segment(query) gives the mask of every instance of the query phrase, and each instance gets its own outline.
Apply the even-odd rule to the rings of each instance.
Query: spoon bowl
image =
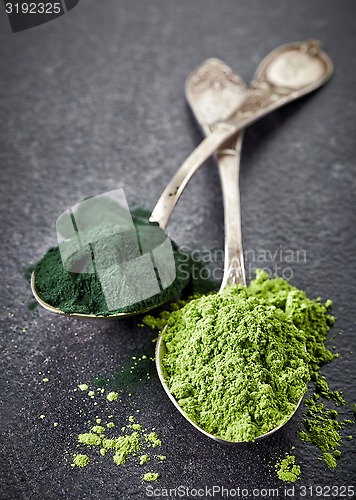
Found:
[[[154,309],[151,307],[138,311],[117,313],[109,315],[101,315],[78,313],[71,313],[65,312],[60,309],[50,305],[42,299],[36,285],[35,276],[34,272],[32,272],[31,277],[31,290],[34,297],[41,306],[48,311],[52,313],[64,316],[81,319],[99,319],[108,320],[117,318],[121,318],[121,319],[146,313]],[[163,301],[160,303],[156,303],[158,304],[153,307],[157,308],[163,305],[167,301]]]
[[[210,433],[201,427],[187,415],[170,392],[167,382],[167,374],[163,363],[163,359],[167,351],[166,345],[164,341],[161,333],[158,338],[157,341],[155,353],[155,361],[159,379],[169,399],[186,420],[197,430],[209,438],[223,444],[234,445],[243,445],[247,443],[251,443],[264,440],[272,435],[283,427],[293,416],[299,407],[303,399],[304,395],[300,398],[295,410],[291,415],[286,418],[286,420],[279,425],[268,432],[255,438],[254,441],[233,441],[225,439]]]

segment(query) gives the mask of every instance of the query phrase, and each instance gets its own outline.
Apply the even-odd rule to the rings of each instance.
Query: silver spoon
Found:
[[[224,273],[219,293],[228,285],[238,283],[246,285],[245,273],[242,248],[240,203],[238,183],[240,156],[243,135],[243,130],[236,134],[223,147],[219,148],[216,154],[222,186],[225,223],[225,254]],[[238,95],[246,91],[244,84],[238,76],[233,74],[232,70],[221,61],[216,59],[209,59],[200,66],[188,78],[186,82],[186,97],[199,124],[205,134],[209,135],[217,124],[223,120],[229,108],[224,99],[228,89],[231,96],[235,96],[234,103]],[[167,374],[163,362],[167,349],[161,333],[157,341],[155,361],[159,377],[163,387],[169,398],[182,415],[198,430],[208,437],[222,443],[240,444],[240,442],[223,439],[206,431],[195,422],[189,418],[171,393],[167,384]],[[303,395],[294,410],[283,423],[266,433],[257,437],[255,441],[265,439],[283,427],[293,416],[303,399]],[[264,67],[265,61],[264,59],[258,68]]]

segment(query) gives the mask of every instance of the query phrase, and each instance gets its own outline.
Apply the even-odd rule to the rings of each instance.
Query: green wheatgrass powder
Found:
[[[145,455],[140,456],[140,465],[144,465],[146,463],[150,460],[150,458],[147,454],[143,454]]]
[[[159,474],[155,472],[147,472],[149,473],[145,473],[142,478],[144,482],[145,481],[150,482],[155,481],[159,478]]]
[[[87,455],[83,454],[75,454],[73,458],[73,463],[70,465],[73,467],[84,467],[88,465],[90,463],[90,459]]]
[[[323,458],[319,458],[324,461],[328,468],[333,469],[334,469],[337,467],[337,463],[334,454],[328,453],[330,452],[325,452],[322,457]]]
[[[351,419],[338,420],[338,410],[327,408],[324,403],[318,402],[321,396],[316,392],[303,403],[308,409],[303,420],[304,430],[299,433],[301,439],[316,446],[323,453],[320,459],[324,461],[327,467],[332,468],[336,468],[337,464],[336,460],[341,454],[340,450],[336,449],[341,445],[342,437],[340,432],[343,427],[354,423]],[[330,400],[327,393],[325,398]]]
[[[276,464],[276,471],[279,479],[286,482],[296,482],[300,477],[301,471],[300,466],[295,464],[295,457],[287,454],[285,458]]]
[[[98,429],[92,428],[92,432],[83,433],[78,435],[78,444],[86,446],[88,448],[97,449],[102,456],[106,455],[108,451],[112,451],[112,459],[116,465],[124,465],[130,456],[135,456],[138,451],[147,447],[152,447],[161,446],[161,441],[155,432],[144,433],[144,429],[140,425],[140,432],[135,431],[130,434],[126,434],[113,437],[106,437],[103,433],[107,430],[104,428],[100,428],[100,433]],[[139,456],[139,464],[144,465],[151,458],[146,454]],[[87,465],[84,460],[81,466]],[[79,463],[77,458],[77,464],[74,460],[75,466]],[[158,456],[159,460],[162,461],[161,456]],[[77,455],[77,456],[82,457],[85,455]]]
[[[162,442],[154,428],[150,430],[146,429],[139,423],[135,419],[133,415],[126,417],[126,426],[113,421],[115,415],[96,414],[95,418],[87,420],[86,423],[90,425],[91,421],[95,422],[87,432],[80,433],[76,436],[77,442],[78,453],[73,455],[72,467],[85,467],[92,461],[96,464],[99,457],[110,457],[113,462],[116,466],[122,466],[130,459],[138,466],[145,466],[146,463],[151,460],[162,462],[167,458],[163,455],[157,455],[152,453],[153,449],[161,446]],[[107,395],[100,390],[98,394],[104,402],[107,401]],[[105,413],[112,410],[113,406],[106,406]],[[115,431],[117,427],[122,429],[119,435]],[[81,452],[83,448],[87,450],[88,455]],[[155,480],[154,475],[151,479],[145,480]],[[113,401],[118,400],[115,397]],[[82,414],[83,417],[88,415]]]
[[[170,315],[163,336],[167,349],[163,362],[167,375],[167,383],[172,394],[186,414],[203,429],[210,433],[230,441],[250,441],[282,424],[289,419],[300,399],[306,391],[310,373],[308,367],[310,355],[304,351],[308,341],[305,331],[293,322],[291,315],[298,307],[301,297],[292,290],[284,294],[284,311],[276,303],[276,293],[273,294],[273,305],[269,299],[269,289],[263,298],[262,291],[266,284],[275,284],[268,281],[266,275],[260,273],[248,289],[242,286],[230,286],[220,294],[213,294],[193,300],[179,310]],[[256,293],[257,286],[261,290],[260,294]]]
[[[285,314],[304,337],[309,360],[308,364],[309,378],[313,380],[315,388],[315,394],[304,404],[309,408],[303,422],[304,430],[301,434],[301,438],[317,446],[323,453],[321,459],[325,461],[326,465],[335,464],[327,453],[333,452],[333,457],[338,458],[342,453],[335,448],[342,442],[340,431],[345,425],[354,423],[350,420],[339,421],[337,410],[329,410],[321,402],[315,403],[322,398],[337,406],[346,404],[341,391],[331,391],[325,378],[319,374],[322,365],[331,361],[339,355],[330,351],[324,344],[326,336],[334,322],[334,318],[330,313],[332,303],[329,299],[324,305],[320,299],[312,300],[307,297],[303,291],[296,288],[281,278],[269,279],[266,273],[258,269],[256,277],[245,290],[245,294],[241,296],[238,286],[233,294],[245,300],[250,297],[260,299],[265,306],[274,306]],[[143,323],[153,329],[161,330],[170,321],[174,329],[184,328],[184,324],[196,328],[196,323],[203,324],[203,333],[209,329],[209,321],[214,321],[218,326],[229,330],[232,324],[236,324],[236,319],[227,315],[225,319],[215,313],[216,305],[213,295],[209,301],[193,302],[193,308],[189,307],[190,301],[180,301],[170,305],[169,310],[162,311],[158,316],[148,315],[143,318]],[[205,345],[193,342],[194,350],[191,359],[188,352],[189,362],[194,363],[194,357],[198,358],[204,350],[207,362],[211,359]],[[177,392],[177,397],[182,396],[183,401],[186,397],[191,398],[192,385],[187,385],[180,379],[177,386],[183,393]],[[185,315],[173,312],[180,310],[187,305],[187,323]],[[174,366],[174,356],[170,361],[173,369],[179,371],[180,358],[177,359],[178,368]],[[220,345],[217,341],[214,347],[219,354]],[[235,368],[226,370],[230,377]],[[194,304],[201,304],[201,311],[198,311]],[[262,354],[265,353],[266,342],[262,347]],[[232,349],[232,356],[236,355],[236,349]],[[216,364],[220,367],[220,357]],[[252,399],[252,412],[255,406]],[[183,402],[190,405],[190,400]],[[353,409],[356,415],[356,404]],[[180,345],[182,354],[184,347]],[[231,418],[231,412],[226,415]],[[293,475],[291,480],[296,480]],[[273,321],[270,328],[273,329]],[[197,390],[199,395],[200,386]],[[177,391],[177,387],[172,388]]]
[[[189,280],[189,257],[172,242],[172,246],[176,268],[176,277],[171,284],[152,297],[137,302],[137,297],[141,296],[142,282],[152,280],[151,269],[147,265],[147,276],[142,276],[146,269],[140,269],[140,273],[137,278],[136,283],[132,276],[126,277],[125,270],[120,276],[120,293],[125,296],[120,299],[127,305],[115,310],[109,310],[96,269],[97,265],[92,259],[94,253],[85,246],[83,250],[78,251],[70,241],[67,245],[67,253],[71,256],[68,265],[80,266],[81,272],[74,273],[67,270],[63,265],[60,251],[58,246],[51,248],[34,267],[34,271],[37,288],[42,299],[47,303],[67,313],[93,314],[106,316],[121,312],[145,311],[174,298],[187,284]],[[151,236],[145,236],[145,253],[153,251],[159,247],[167,237],[156,223],[149,223],[147,213],[142,210],[130,211],[135,229],[121,233],[115,234],[115,224],[110,218],[110,201],[107,207],[101,203],[99,209],[105,217],[106,225],[94,226],[95,221],[90,220],[86,221],[82,213],[81,226],[84,232],[80,237],[86,241],[95,242],[96,253],[101,255],[101,272],[108,286],[114,280],[109,280],[112,270],[113,251],[120,256],[120,261],[131,260],[138,255],[138,247],[137,232],[142,226],[155,228]],[[117,296],[117,279],[112,294]],[[162,278],[156,266],[154,272]],[[92,272],[92,261],[96,272]],[[108,248],[114,249],[108,253]]]

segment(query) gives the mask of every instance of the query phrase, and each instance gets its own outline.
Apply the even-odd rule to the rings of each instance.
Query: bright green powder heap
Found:
[[[186,413],[204,429],[225,439],[250,441],[287,420],[306,389],[306,383],[310,378],[314,379],[330,399],[341,401],[342,395],[336,391],[330,391],[324,378],[319,376],[319,367],[337,357],[323,345],[327,334],[335,319],[330,314],[331,300],[323,304],[320,299],[311,300],[304,293],[281,278],[268,279],[268,274],[259,269],[247,288],[240,286],[233,286],[226,289],[223,294],[212,294],[176,304],[173,312],[163,311],[159,317],[147,316],[142,321],[152,328],[161,328],[167,324],[164,336],[168,351],[164,359],[170,390]]]
[[[211,376],[213,369],[219,374],[221,369],[225,366],[227,386],[242,370],[242,366],[249,371],[252,367],[265,374],[260,365],[246,362],[244,355],[239,357],[237,353],[253,349],[253,341],[258,330],[260,351],[260,361],[268,363],[266,348],[270,342],[258,323],[258,309],[253,317],[250,310],[242,320],[241,311],[236,311],[236,304],[231,303],[231,314],[224,314],[227,297],[219,302],[213,294],[199,301],[181,301],[172,305],[170,311],[162,311],[158,317],[146,316],[142,322],[154,329],[162,329],[168,322],[169,330],[165,338],[172,342],[173,351],[169,350],[167,369],[169,378],[171,373],[175,376],[169,380],[171,389],[188,414],[196,419],[200,419],[199,410],[196,406],[200,393],[209,390],[207,386],[224,388],[225,379],[219,375],[214,380]],[[231,287],[228,296],[246,304],[248,298],[260,299],[259,307],[274,306],[283,313],[284,319],[288,318],[299,331],[299,335],[303,337],[309,358],[309,376],[314,382],[315,392],[312,397],[305,401],[308,410],[303,421],[304,429],[300,434],[301,439],[317,446],[322,453],[321,458],[330,469],[336,467],[336,459],[342,454],[337,448],[342,440],[340,431],[346,425],[353,424],[351,420],[339,420],[337,410],[331,410],[318,400],[322,398],[337,406],[344,405],[345,401],[341,391],[330,390],[325,377],[320,375],[320,367],[338,356],[323,345],[330,328],[334,322],[334,317],[329,314],[332,304],[329,299],[324,305],[320,299],[310,300],[302,290],[297,289],[281,278],[269,279],[265,272],[258,270],[255,278],[246,289],[239,287]],[[226,392],[226,398],[233,401],[232,410],[226,409],[226,420],[243,416],[244,426],[246,421],[241,402],[243,396],[234,394],[232,388]],[[211,394],[214,400],[206,403],[201,420],[213,425],[210,411],[220,402],[224,403],[224,395],[218,389]],[[258,400],[267,401],[261,385],[261,391],[256,399],[255,390],[246,400],[249,416],[258,410]],[[221,346],[220,332],[233,331],[234,341],[230,343],[225,362]],[[287,459],[288,464],[282,461],[278,465],[277,469],[279,477],[283,474],[284,480],[294,481],[299,478],[286,473],[284,465],[294,465],[291,459]],[[273,364],[265,366],[271,382],[276,375]],[[254,324],[251,335],[246,331],[246,338],[251,342],[243,344],[245,326],[250,327],[250,323]],[[274,324],[273,313],[271,317],[270,331],[274,333]],[[184,377],[183,372],[185,368],[194,376]],[[198,360],[203,359],[207,366],[205,371]],[[184,336],[182,342],[175,338],[175,333]],[[274,340],[274,346],[282,340],[278,335]],[[216,432],[225,427],[218,422]],[[240,361],[240,367],[233,362],[235,357]],[[221,314],[216,309],[221,305],[223,309]],[[277,401],[273,401],[275,405],[271,413],[277,408]],[[212,367],[213,357],[217,367]],[[272,393],[273,397],[278,397],[278,393]],[[185,350],[184,341],[188,342]],[[210,343],[214,346],[208,349]],[[174,353],[178,353],[176,360]]]
[[[256,280],[252,282],[249,288],[234,286],[226,288],[222,294],[213,294],[190,301],[181,309],[172,313],[168,318],[167,327],[163,334],[167,349],[163,362],[166,371],[169,389],[187,415],[206,431],[222,438],[233,441],[252,441],[288,420],[305,392],[310,375],[308,368],[309,355],[305,351],[309,332],[302,331],[303,315],[300,311],[302,296],[283,280],[267,280],[267,274],[259,272]],[[291,317],[298,311],[299,324],[295,325]],[[278,285],[280,294],[277,299],[276,289]]]

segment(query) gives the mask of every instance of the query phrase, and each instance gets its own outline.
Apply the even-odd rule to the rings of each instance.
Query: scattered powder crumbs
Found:
[[[119,395],[117,392],[109,392],[107,395],[107,400],[110,402],[116,401],[118,399]]]
[[[87,391],[88,389],[88,385],[86,384],[79,384],[78,387],[81,391]]]
[[[331,469],[335,469],[337,466],[337,464],[335,456],[329,452],[324,452],[322,456],[322,457],[319,458],[319,460],[323,460],[327,466],[327,467]]]
[[[97,425],[92,427],[91,431],[98,434],[104,434],[105,430],[105,428],[99,425]]]
[[[167,457],[164,455],[155,455],[155,458],[161,461],[165,461]]]
[[[139,433],[135,432],[130,435],[117,437],[115,441],[115,448],[116,452],[113,458],[114,462],[118,465],[124,464],[126,462],[129,455],[136,452],[140,449],[142,445],[140,441]]]
[[[341,452],[337,449],[340,445],[342,441],[342,437],[340,431],[347,425],[354,424],[350,419],[338,420],[338,411],[329,409],[325,407],[324,403],[319,402],[320,396],[316,393],[304,402],[308,409],[303,420],[304,430],[300,432],[300,438],[304,441],[314,444],[323,453],[319,460],[323,460],[328,468],[336,468],[337,464],[335,457],[341,456]]]
[[[41,414],[39,418],[41,419],[45,419],[46,418],[44,414]]]
[[[71,465],[73,467],[84,467],[88,465],[90,463],[90,459],[87,455],[83,454],[77,454],[75,455],[74,456],[73,461]]]
[[[158,436],[156,432],[153,432],[149,433],[144,435],[144,436],[147,443],[152,447],[157,447],[162,445],[162,443]]]
[[[101,446],[102,442],[102,437],[94,433],[84,433],[78,435],[78,442],[87,446]]]
[[[144,482],[145,481],[150,482],[155,481],[159,478],[159,474],[155,472],[147,472],[149,473],[145,473],[142,478]]]
[[[48,378],[44,378],[43,377],[42,382],[46,383],[50,381],[49,380]]]
[[[88,396],[92,398],[96,397],[95,396],[95,392],[91,390],[91,391],[88,392]]]
[[[132,424],[128,427],[132,428],[132,429],[137,431],[138,430],[142,430],[142,426],[139,424],[136,423]]]
[[[117,434],[115,432],[116,427],[120,428],[120,424],[113,421],[114,415],[96,415],[94,419],[95,425],[91,424],[92,420],[87,418],[86,425],[90,426],[88,431],[77,435],[77,443],[78,453],[74,455],[72,467],[85,467],[90,461],[94,464],[98,463],[98,458],[106,459],[108,458],[117,466],[123,467],[126,462],[132,458],[137,457],[134,463],[138,467],[143,466],[154,457],[155,458],[162,461],[166,458],[164,455],[154,455],[150,453],[151,449],[163,444],[154,428],[144,429],[140,423],[136,422],[133,415],[126,417],[126,421],[130,422],[128,425],[121,427],[121,433]],[[148,472],[145,481],[155,481],[158,477],[158,472]],[[104,400],[112,398],[113,402],[118,396],[118,392],[113,392],[103,396]],[[87,454],[83,453],[84,449],[88,450]],[[106,407],[106,412],[108,412],[108,407]]]
[[[295,465],[295,456],[290,455],[286,454],[285,458],[276,464],[276,471],[278,476],[280,480],[287,482],[296,482],[300,477],[301,473],[300,466]]]
[[[58,422],[54,422],[53,425],[54,427],[58,427],[59,423]]]
[[[144,465],[146,463],[150,460],[150,457],[146,454],[141,456],[140,457],[140,465]]]

